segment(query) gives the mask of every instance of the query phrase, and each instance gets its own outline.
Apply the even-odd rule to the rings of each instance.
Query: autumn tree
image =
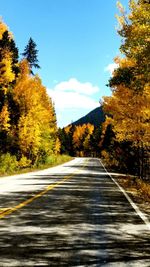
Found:
[[[110,85],[113,86],[118,85],[122,83],[126,86],[133,90],[136,90],[136,92],[143,91],[144,85],[149,84],[150,78],[150,52],[149,54],[150,46],[150,5],[148,1],[138,0],[140,1],[131,0],[129,4],[130,12],[127,16],[122,4],[118,2],[118,7],[120,11],[121,15],[117,16],[119,23],[119,27],[118,32],[122,39],[122,44],[120,47],[120,51],[124,54],[126,59],[129,62],[124,67],[120,66],[116,71],[115,75],[110,81]]]
[[[94,125],[93,125],[89,123],[83,125],[75,126],[75,128],[73,134],[73,144],[74,150],[77,156],[87,156],[92,154],[91,139],[92,134],[93,136],[94,129]]]
[[[20,76],[13,91],[14,96],[14,100],[19,107],[18,130],[18,142],[21,154],[32,160],[32,162],[37,162],[40,158],[51,154],[55,152],[56,132],[57,128],[56,124],[56,120],[54,112],[54,108],[51,101],[46,92],[46,88],[42,84],[40,78],[37,76],[30,77],[30,71],[27,60],[23,60],[20,64]]]
[[[69,125],[61,129],[60,127],[58,130],[58,136],[61,144],[60,151],[61,154],[66,154],[72,156],[74,156],[75,155],[74,150],[73,143],[73,139],[74,127],[75,129],[74,125],[70,124],[72,125]]]
[[[102,132],[102,128],[100,124],[99,126],[95,126],[93,132],[90,136],[90,141],[89,146],[91,150],[91,156],[98,157],[100,157],[101,149],[101,142]]]
[[[59,137],[57,136],[55,144],[55,153],[56,155],[60,154],[61,147],[61,143]]]
[[[144,1],[137,1],[132,0],[130,3],[130,14],[126,16],[124,9],[120,3],[118,4],[122,15],[117,17],[120,24],[120,28],[118,31],[123,40],[120,49],[123,54],[124,52],[124,58],[116,58],[115,60],[119,67],[114,71],[113,76],[108,83],[112,89],[112,97],[105,97],[104,102],[105,110],[112,115],[111,124],[117,140],[119,142],[131,142],[133,146],[139,151],[139,176],[143,177],[143,154],[145,150],[148,150],[149,144],[149,135],[150,133],[149,128],[150,112],[148,107],[150,106],[150,64],[149,52],[150,44],[150,5]]]
[[[18,61],[18,50],[13,39],[11,34],[5,26],[2,27],[3,23],[1,21],[0,23],[1,27],[0,28],[1,32],[0,33],[1,38],[0,39],[0,86],[1,88],[5,88],[4,90],[6,91],[8,87],[16,78],[19,72]]]
[[[12,113],[11,108],[12,92],[14,84],[19,73],[18,60],[18,50],[13,39],[13,38],[12,34],[8,31],[8,26],[7,28],[6,24],[1,21],[0,22],[0,147],[1,153],[6,152],[9,150],[9,145],[11,142],[11,115]]]
[[[53,156],[59,154],[60,148],[60,143],[57,131],[57,124],[54,104],[48,95],[45,88],[42,83],[41,79],[36,75],[31,75],[32,67],[39,67],[37,57],[36,43],[30,38],[29,43],[24,52],[24,58],[20,63],[18,60],[18,50],[15,44],[13,36],[6,24],[0,21],[0,156],[7,163],[4,169],[6,169],[11,162],[16,169],[19,165],[21,168],[34,164],[45,163],[47,158],[52,155]]]

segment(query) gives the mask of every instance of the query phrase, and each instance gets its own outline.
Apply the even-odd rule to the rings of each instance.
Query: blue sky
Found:
[[[47,89],[48,94],[51,96],[55,103],[55,107],[57,116],[58,126],[62,127],[81,117],[99,105],[99,100],[105,95],[111,95],[110,89],[106,85],[111,74],[110,71],[113,66],[113,58],[119,54],[119,48],[121,43],[121,39],[116,32],[117,22],[115,15],[119,13],[116,4],[116,0],[4,0],[0,0],[0,14],[3,20],[8,26],[13,33],[15,41],[20,53],[22,53],[31,36],[36,43],[39,51],[38,55],[39,63],[41,69],[37,71]],[[127,9],[128,5],[128,0],[122,0],[121,2]]]

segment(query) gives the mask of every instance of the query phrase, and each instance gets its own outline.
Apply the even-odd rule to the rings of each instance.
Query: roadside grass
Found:
[[[106,162],[103,159],[102,161],[103,163],[106,168],[111,175],[118,183],[127,193],[134,202],[139,206],[140,210],[144,212],[148,217],[150,220],[150,180],[143,180],[135,176],[117,171],[117,166],[115,169],[108,166]]]
[[[126,177],[118,176],[117,179],[123,187],[137,197],[139,197],[145,201],[150,202],[150,183],[147,181],[141,180],[140,178],[131,176],[129,175],[124,176]]]
[[[141,211],[145,213],[148,219],[150,220],[150,182],[141,180],[140,178],[129,175],[124,175],[126,176],[117,175],[119,176],[115,176],[114,178],[127,193],[130,197],[139,207]]]
[[[123,176],[119,175],[116,177],[115,175],[115,178],[121,185],[123,187],[130,192],[130,190],[133,194],[138,196],[142,198],[143,200],[148,201],[150,202],[150,183],[146,181],[141,180],[140,178],[128,175]]]
[[[35,167],[36,170],[39,170],[52,167],[62,164],[69,161],[73,159],[71,156],[67,155],[51,155],[53,156],[49,156],[44,164],[42,164],[42,163],[38,165],[38,167],[39,168]]]
[[[11,166],[15,166],[12,164],[8,166],[10,167],[7,167],[1,164],[0,169],[0,177],[4,177],[5,176],[19,174],[35,171],[41,170],[53,167],[64,163],[69,161],[73,159],[71,156],[65,155],[54,155],[47,157],[47,158],[45,163],[38,163],[38,165],[25,167],[23,168],[16,168]]]

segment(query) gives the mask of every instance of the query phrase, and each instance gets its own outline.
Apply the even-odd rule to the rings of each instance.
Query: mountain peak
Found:
[[[76,126],[85,124],[89,123],[95,126],[99,126],[100,124],[104,122],[105,118],[105,116],[102,106],[98,107],[93,110],[86,115],[82,117],[76,121],[71,124]]]

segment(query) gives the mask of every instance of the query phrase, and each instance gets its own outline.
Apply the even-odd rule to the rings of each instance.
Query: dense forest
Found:
[[[109,97],[104,97],[100,108],[101,112],[101,117],[99,122],[97,109],[94,117],[92,112],[88,117],[80,119],[80,120],[62,129],[58,129],[57,125],[54,105],[46,90],[39,76],[34,74],[34,68],[40,68],[37,57],[38,50],[34,41],[30,37],[29,41],[22,54],[22,59],[19,61],[19,53],[12,34],[4,22],[0,20],[0,167],[1,173],[5,173],[10,168],[14,170],[46,163],[49,158],[57,157],[60,154],[67,154],[73,156],[85,156],[102,157],[108,166],[132,173],[142,178],[148,178],[150,172],[149,168],[150,154],[150,146],[149,142],[150,138],[150,68],[150,4],[149,0],[131,0],[129,3],[129,14],[126,13],[122,5],[118,3],[120,14],[117,18],[119,24],[118,29],[118,33],[121,38],[121,42],[120,51],[122,56],[117,56],[114,60],[117,67],[114,71],[112,76],[108,82],[108,86],[112,89],[112,95]]]
[[[78,121],[76,125],[73,124],[67,127],[62,130],[60,138],[63,146],[61,148],[63,152],[69,151],[70,154],[81,155],[94,155],[103,157],[107,165],[108,166],[119,169],[137,175],[141,178],[148,178],[150,173],[150,123],[150,38],[150,2],[142,0],[136,1],[132,0],[129,5],[130,13],[127,15],[122,5],[118,2],[118,7],[120,11],[120,16],[117,16],[119,24],[118,34],[119,34],[122,40],[120,48],[122,56],[117,56],[114,60],[116,64],[117,68],[114,70],[113,75],[109,80],[108,85],[112,90],[112,95],[109,97],[104,97],[101,109],[103,109],[105,114],[105,122],[100,124],[99,127],[92,124],[89,117],[86,125],[85,117]]]
[[[148,177],[149,173],[150,153],[150,80],[150,0],[145,0],[133,1],[133,0],[129,2],[130,13],[127,15],[122,5],[118,2],[118,6],[120,11],[120,16],[118,16],[119,27],[118,32],[122,39],[120,50],[123,56],[124,57],[116,57],[115,61],[118,66],[108,84],[112,89],[112,97],[104,97],[104,110],[111,114],[111,118],[107,116],[105,123],[106,125],[110,125],[114,134],[113,146],[111,150],[105,150],[105,157],[111,158],[111,156],[115,159],[118,153],[120,158],[126,158],[129,162],[134,170],[134,173],[140,177]]]
[[[25,48],[22,59],[19,61],[18,51],[12,34],[8,29],[6,25],[1,20],[0,25],[0,168],[2,173],[6,172],[10,169],[14,170],[46,162],[49,156],[59,153],[60,145],[57,136],[57,128],[55,110],[51,99],[47,94],[46,89],[42,84],[41,78],[37,75],[34,75],[33,70],[35,68],[39,68],[37,56],[37,51],[35,42],[30,38],[29,42]]]

